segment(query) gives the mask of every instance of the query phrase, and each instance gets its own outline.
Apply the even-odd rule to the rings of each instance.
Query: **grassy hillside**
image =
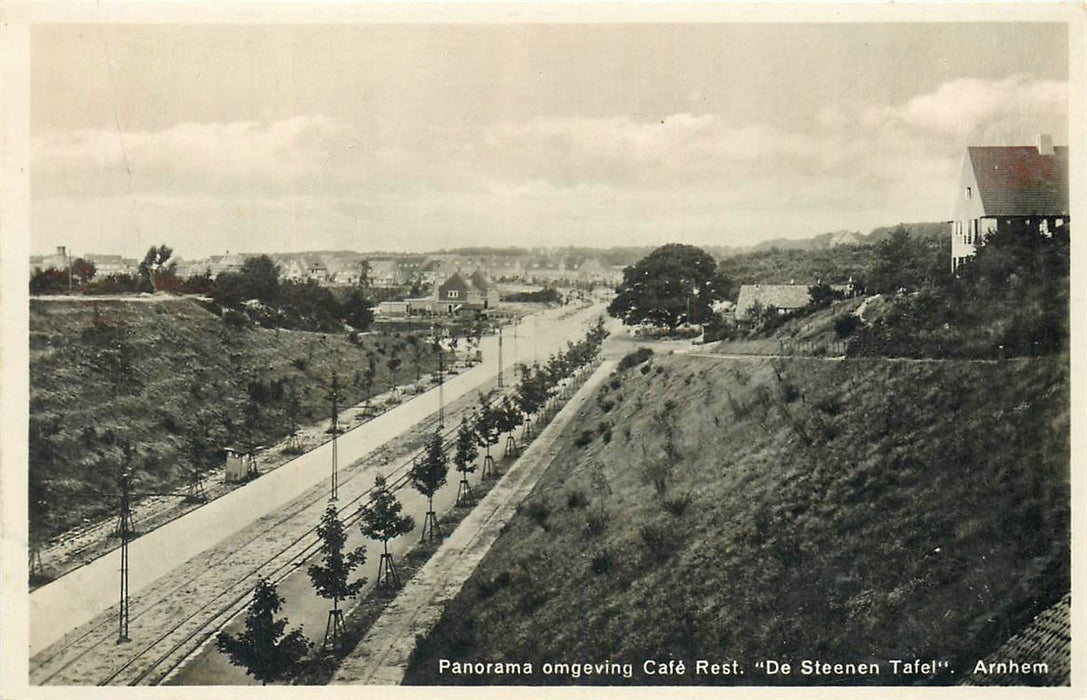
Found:
[[[635,683],[766,683],[877,684],[954,683],[961,675],[892,677],[886,664],[880,677],[766,677],[752,667],[756,660],[855,662],[913,658],[946,660],[959,671],[995,647],[1069,589],[1069,401],[1066,357],[989,363],[852,360],[728,361],[673,356],[654,359],[616,375],[574,424],[551,468],[426,641],[422,639],[407,677],[410,683],[624,683],[614,676],[541,676],[543,662],[633,661]],[[439,676],[437,661],[533,661],[537,676]],[[694,659],[737,660],[748,669],[745,676],[696,676],[689,670]],[[685,676],[642,676],[643,659],[685,659],[689,669]]]
[[[249,399],[257,409],[252,422],[253,443],[268,445],[286,436],[289,428],[288,407],[291,384],[297,388],[299,424],[328,418],[331,374],[337,371],[346,406],[364,399],[368,354],[375,356],[374,394],[389,388],[394,379],[389,361],[395,355],[402,361],[394,380],[402,384],[415,380],[414,354],[406,348],[406,334],[363,335],[354,343],[346,335],[237,327],[227,324],[189,299],[170,297],[151,301],[30,301],[30,435],[31,529],[35,537],[46,538],[84,520],[100,517],[115,509],[115,499],[95,498],[94,493],[115,493],[124,441],[134,447],[135,490],[174,490],[185,483],[194,463],[221,464],[223,447],[244,443]],[[436,365],[436,357],[428,349],[421,354],[423,375]]]

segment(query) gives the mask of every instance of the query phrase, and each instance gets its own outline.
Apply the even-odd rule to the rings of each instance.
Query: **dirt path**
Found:
[[[557,454],[556,438],[613,369],[615,362],[607,361],[600,365],[575,395],[559,412],[503,478],[462,522],[436,553],[406,586],[375,623],[365,638],[345,660],[334,676],[332,684],[367,684],[396,685],[401,683],[418,635],[426,635],[437,622],[446,603],[456,595],[500,534],[503,526],[514,516],[517,507],[530,492]]]

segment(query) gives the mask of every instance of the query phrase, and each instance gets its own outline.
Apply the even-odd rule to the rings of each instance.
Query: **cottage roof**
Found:
[[[796,309],[806,305],[811,301],[808,285],[742,285],[736,303],[736,318],[744,318],[752,306],[759,303],[764,307],[772,306],[779,309]]]
[[[1035,146],[1011,147],[968,147],[968,153],[986,216],[1015,216],[1069,214],[1068,147],[1055,147],[1053,155],[1041,155]]]

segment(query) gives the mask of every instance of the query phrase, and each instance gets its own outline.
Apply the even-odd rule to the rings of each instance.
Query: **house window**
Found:
[[[459,290],[449,290],[447,293],[447,297],[452,299],[453,298],[458,298],[459,294]]]
[[[966,187],[965,190],[965,197],[968,199],[972,198],[972,187]]]

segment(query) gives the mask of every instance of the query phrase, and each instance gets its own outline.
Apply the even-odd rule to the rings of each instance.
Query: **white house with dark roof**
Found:
[[[952,271],[973,255],[987,236],[999,231],[1032,232],[1050,236],[1059,229],[1069,226],[1069,155],[1067,147],[1054,147],[1049,135],[1039,135],[1036,146],[984,147],[969,147],[964,155],[952,219]]]

